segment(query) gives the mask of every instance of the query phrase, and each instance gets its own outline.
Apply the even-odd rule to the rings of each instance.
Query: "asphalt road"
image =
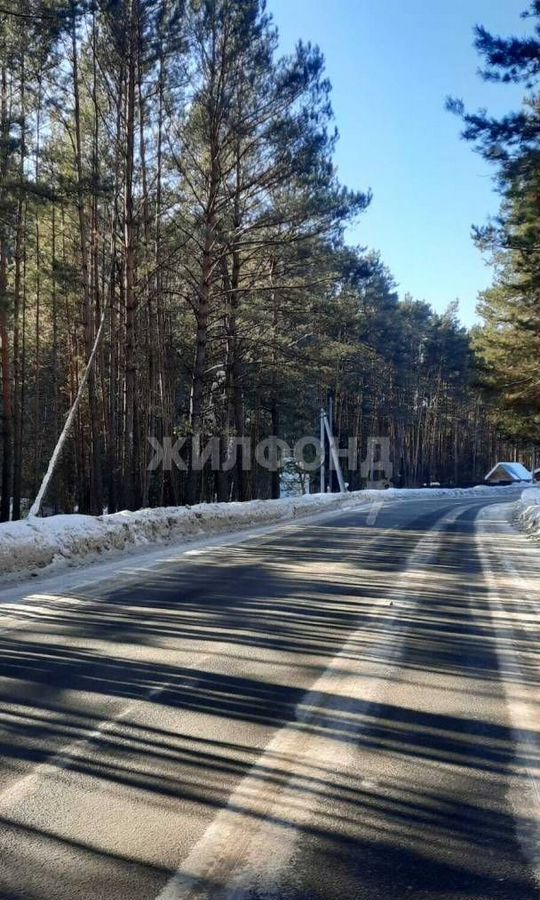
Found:
[[[350,511],[320,521],[297,524],[248,541],[194,550],[146,569],[103,578],[98,568],[80,577],[78,589],[54,589],[55,581],[35,579],[23,603],[0,603],[0,897],[15,900],[172,900],[266,898],[345,900],[402,900],[406,898],[540,900],[540,738],[539,693],[540,553],[506,524],[510,507],[481,499],[409,501]]]

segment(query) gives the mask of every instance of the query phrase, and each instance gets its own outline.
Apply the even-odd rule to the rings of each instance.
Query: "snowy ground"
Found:
[[[60,515],[44,519],[36,518],[0,525],[0,574],[3,578],[28,576],[40,570],[53,571],[58,568],[88,563],[105,556],[113,558],[157,545],[182,543],[220,534],[249,530],[333,511],[347,506],[372,505],[376,508],[384,504],[420,498],[475,496],[479,491],[515,497],[515,487],[482,487],[468,489],[392,489],[385,491],[360,491],[347,494],[315,494],[277,500],[260,500],[243,503],[224,503],[202,504],[190,507],[171,507],[119,513],[94,517],[79,515]],[[540,492],[533,488],[525,494],[535,493],[540,501]],[[540,504],[537,511],[540,530]]]
[[[517,522],[519,526],[533,538],[540,538],[540,486],[526,489],[522,494],[517,506]]]

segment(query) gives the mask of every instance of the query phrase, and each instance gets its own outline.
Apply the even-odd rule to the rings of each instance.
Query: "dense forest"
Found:
[[[304,435],[318,435],[320,407],[332,396],[336,437],[342,448],[354,437],[360,459],[372,434],[389,437],[396,485],[467,484],[479,481],[497,457],[520,455],[529,463],[540,432],[539,342],[539,106],[533,88],[540,61],[539,41],[501,42],[479,29],[476,42],[488,65],[486,78],[523,79],[528,93],[523,110],[499,122],[466,113],[457,100],[451,104],[465,119],[465,132],[496,165],[502,204],[500,219],[477,232],[478,241],[493,254],[497,281],[480,301],[485,324],[470,334],[460,325],[455,303],[440,315],[422,300],[399,296],[391,274],[375,251],[346,245],[346,227],[368,209],[372,195],[340,185],[333,160],[337,137],[321,51],[301,42],[292,55],[280,57],[276,30],[261,0],[5,0],[0,11],[0,306],[2,437],[1,520],[20,518],[36,494],[70,409],[72,421],[44,502],[47,510],[97,512],[142,506],[279,496],[280,477],[251,458],[257,442],[272,435],[292,444]],[[216,441],[222,466],[194,467],[191,437]],[[179,441],[182,465],[152,467],[153,446]],[[361,470],[352,464],[346,478],[354,489],[363,485]]]

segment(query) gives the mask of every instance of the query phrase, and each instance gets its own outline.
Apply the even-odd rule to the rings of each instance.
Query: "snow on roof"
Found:
[[[498,469],[502,469],[512,481],[531,481],[532,476],[528,469],[525,466],[518,462],[498,462],[485,477],[486,482]]]

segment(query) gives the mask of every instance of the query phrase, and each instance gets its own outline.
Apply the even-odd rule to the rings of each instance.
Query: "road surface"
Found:
[[[476,499],[425,499],[345,511],[314,522],[297,523],[247,541],[192,550],[155,565],[104,579],[96,568],[80,576],[78,589],[54,590],[55,580],[36,579],[23,603],[0,603],[0,897],[23,900],[170,900],[270,898],[333,900],[402,900],[408,898],[535,900],[540,899],[540,733],[539,694],[540,552],[507,525],[510,505],[483,495]]]

